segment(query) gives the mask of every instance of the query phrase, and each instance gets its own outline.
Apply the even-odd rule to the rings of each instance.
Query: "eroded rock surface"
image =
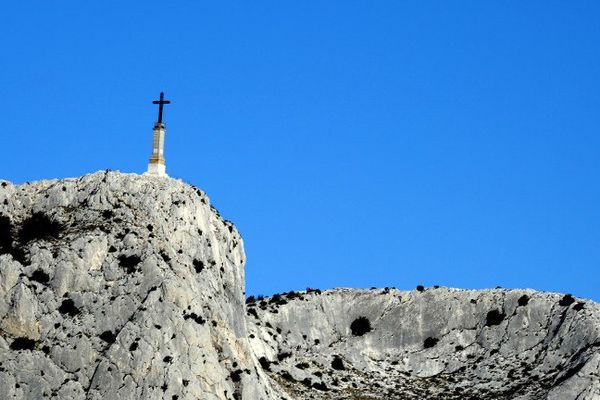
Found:
[[[563,295],[520,290],[471,291],[421,287],[414,291],[341,289],[326,291],[291,292],[266,298],[244,300],[244,256],[242,240],[234,226],[221,218],[202,191],[174,179],[101,171],[81,178],[38,182],[16,186],[0,180],[0,399],[116,399],[289,400],[318,399],[378,400],[389,399],[600,399],[600,307],[595,303]]]
[[[177,180],[111,172],[101,172],[74,179],[43,181],[16,186],[0,181],[0,399],[243,399],[279,398],[249,350],[244,318],[244,256],[242,240],[233,225],[220,217],[203,192]]]
[[[262,299],[249,298],[248,311],[249,333],[252,346],[264,369],[296,399],[556,399],[600,399],[600,308],[597,304],[562,295],[521,290],[494,290],[474,291],[439,288],[420,289],[413,291],[400,291],[393,289],[364,290],[346,289],[289,293]]]

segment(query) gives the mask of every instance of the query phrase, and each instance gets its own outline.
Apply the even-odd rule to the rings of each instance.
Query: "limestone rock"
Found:
[[[99,172],[81,178],[38,182],[17,186],[0,182],[0,323],[0,397],[8,399],[38,399],[55,397],[61,399],[263,399],[279,397],[250,351],[247,339],[244,314],[244,261],[243,242],[234,226],[221,218],[202,191],[174,179],[107,172]]]
[[[345,289],[295,292],[260,299],[244,298],[244,255],[242,239],[231,222],[223,220],[202,191],[173,178],[100,171],[80,178],[36,182],[16,186],[0,180],[0,399],[200,399],[205,400],[402,399],[600,399],[600,307],[595,303],[563,295],[522,290],[469,291],[433,287],[415,291]]]
[[[293,292],[262,299],[250,299],[248,306],[249,335],[254,352],[265,370],[296,399],[530,399],[600,399],[600,307],[594,303],[563,295],[522,290],[462,290],[442,288],[431,288],[419,291],[337,289],[325,291]]]

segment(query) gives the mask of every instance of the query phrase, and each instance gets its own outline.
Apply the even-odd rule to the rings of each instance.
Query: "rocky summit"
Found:
[[[202,190],[172,178],[106,172],[71,179],[42,181],[17,185],[0,180],[0,399],[111,399],[289,400],[320,399],[376,400],[401,399],[600,399],[600,305],[568,295],[521,290],[461,290],[432,287],[403,292],[392,288],[366,290],[346,289],[290,292],[269,297],[244,298],[244,244],[234,225],[222,218]]]

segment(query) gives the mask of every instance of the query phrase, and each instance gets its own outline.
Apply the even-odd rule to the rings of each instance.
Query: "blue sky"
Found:
[[[404,289],[434,284],[464,288],[521,287],[564,292],[600,301],[600,51],[600,3],[592,1],[562,2],[555,1],[505,2],[354,1],[150,2],[12,1],[3,5],[4,20],[0,30],[0,75],[3,155],[0,159],[0,177],[16,182],[73,176],[108,168],[128,172],[144,172],[149,155],[156,108],[151,103],[162,89],[173,103],[164,111],[167,128],[166,153],[168,173],[204,189],[222,214],[236,224],[246,241],[248,294],[264,294],[306,288],[393,286]]]

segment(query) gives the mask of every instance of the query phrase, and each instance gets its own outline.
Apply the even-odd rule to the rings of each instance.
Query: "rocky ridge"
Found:
[[[367,399],[600,399],[600,309],[597,304],[566,295],[520,290],[467,291],[443,288],[419,288],[415,291],[338,289],[291,292],[264,298],[244,298],[244,243],[234,226],[219,215],[204,192],[179,180],[106,171],[71,179],[45,181],[16,185],[0,180],[0,391],[3,399],[230,399],[234,400]]]
[[[293,292],[260,299],[250,298],[248,306],[249,337],[254,351],[264,369],[296,399],[523,399],[600,399],[600,306],[564,295],[523,290],[464,290],[437,288],[402,291],[388,288],[372,290],[340,289],[323,291]]]

